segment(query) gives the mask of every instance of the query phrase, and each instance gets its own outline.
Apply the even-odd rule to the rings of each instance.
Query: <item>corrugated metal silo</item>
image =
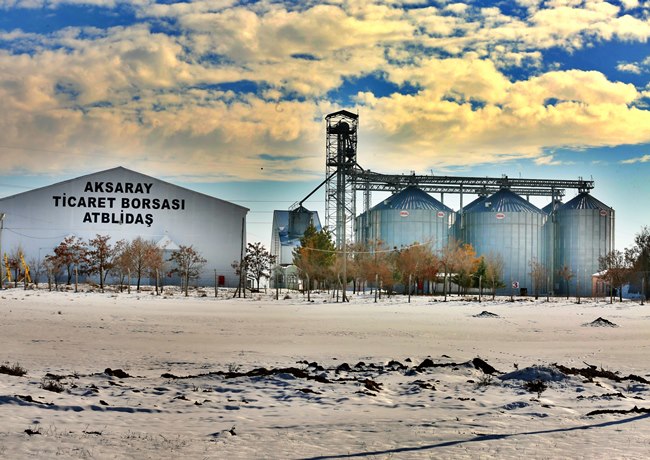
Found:
[[[485,256],[491,253],[502,257],[504,264],[503,280],[506,286],[500,293],[511,293],[511,282],[517,282],[520,288],[532,293],[534,288],[530,273],[530,262],[534,259],[542,263],[543,249],[542,229],[547,217],[541,210],[518,195],[507,189],[503,189],[464,211],[464,227],[465,241],[473,246],[477,254]]]
[[[378,240],[383,242],[387,247],[403,247],[418,243],[429,243],[433,250],[440,249],[447,243],[450,228],[454,219],[454,212],[442,203],[417,187],[409,186],[378,204],[365,213],[357,217],[357,235],[361,237],[356,240],[369,241]]]
[[[558,209],[556,213],[557,220],[556,247],[557,257],[555,263],[556,271],[566,265],[573,273],[573,277],[569,282],[569,295],[575,295],[588,296],[592,295],[592,275],[599,271],[599,257],[604,256],[613,249],[614,233],[614,210],[601,202],[586,192],[582,192]],[[560,293],[567,294],[567,286],[564,280],[559,279]]]
[[[553,293],[559,292],[560,286],[558,280],[557,271],[555,268],[557,256],[556,235],[557,231],[556,226],[556,217],[555,213],[563,204],[560,199],[555,199],[541,209],[548,216],[547,220],[543,227],[543,249],[542,260],[544,264],[548,269],[549,273],[550,288]]]
[[[481,195],[466,205],[463,206],[462,209],[456,212],[455,221],[453,226],[453,230],[452,234],[458,241],[463,242],[467,242],[466,238],[467,236],[464,231],[464,223],[463,214],[476,206],[480,206],[488,197],[487,195]]]

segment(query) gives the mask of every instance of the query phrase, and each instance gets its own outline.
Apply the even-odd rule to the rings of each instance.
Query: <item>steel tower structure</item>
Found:
[[[565,180],[512,178],[507,176],[497,177],[470,177],[454,176],[386,174],[365,170],[357,163],[357,140],[359,115],[345,110],[340,110],[326,116],[326,179],[300,202],[294,204],[290,209],[294,209],[300,206],[322,186],[326,185],[325,225],[334,235],[337,249],[342,249],[346,240],[354,237],[356,210],[356,192],[363,192],[363,212],[369,211],[372,191],[388,191],[397,192],[413,184],[429,193],[440,193],[443,203],[445,194],[460,195],[460,216],[462,228],[464,195],[471,194],[487,196],[501,189],[508,189],[522,196],[550,196],[553,203],[565,195],[565,189],[576,189],[581,192],[588,192],[595,187],[593,180]]]
[[[356,203],[355,194],[356,186],[355,173],[362,171],[357,162],[357,149],[358,115],[344,110],[326,115],[326,209],[325,224],[333,232],[337,248],[340,249],[344,247],[346,239],[353,236],[354,215],[356,217]]]

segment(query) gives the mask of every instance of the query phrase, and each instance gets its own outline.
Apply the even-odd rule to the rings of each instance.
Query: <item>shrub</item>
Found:
[[[49,378],[44,378],[41,383],[41,387],[45,390],[54,392],[59,393],[63,392],[65,388],[62,383],[61,383],[57,380]]]
[[[489,386],[493,384],[493,378],[491,374],[483,374],[478,380],[476,383],[476,387],[477,389],[482,388]]]
[[[532,380],[534,381],[529,381],[524,384],[524,388],[528,391],[532,393],[536,393],[538,394],[538,398],[541,397],[541,393],[545,391],[548,388],[545,382],[541,380]]]
[[[0,373],[9,375],[18,376],[24,376],[28,372],[21,366],[17,363],[11,365],[7,362],[4,364],[0,365]]]

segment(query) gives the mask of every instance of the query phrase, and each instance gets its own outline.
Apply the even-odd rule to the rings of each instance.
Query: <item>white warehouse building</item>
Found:
[[[122,167],[117,167],[0,199],[0,211],[4,216],[0,225],[0,247],[3,254],[21,250],[26,261],[41,261],[68,236],[75,236],[87,241],[99,235],[109,235],[111,245],[120,240],[131,241],[138,237],[148,241],[153,241],[168,252],[181,246],[192,246],[206,261],[199,282],[204,285],[214,285],[216,278],[218,285],[235,286],[240,282],[231,265],[233,261],[239,261],[245,244],[245,231],[247,208],[175,185]]]

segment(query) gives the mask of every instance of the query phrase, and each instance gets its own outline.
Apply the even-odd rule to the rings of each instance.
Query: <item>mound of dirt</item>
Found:
[[[519,380],[531,382],[532,381],[539,381],[543,382],[560,381],[566,379],[567,375],[555,366],[545,366],[536,365],[511,372],[500,376],[500,380]]]
[[[600,317],[599,317],[591,323],[587,323],[583,324],[583,326],[588,327],[619,327],[618,325],[604,318]]]
[[[494,313],[487,311],[486,312],[485,310],[480,313],[475,315],[473,315],[473,317],[480,318],[499,318],[500,316]]]

